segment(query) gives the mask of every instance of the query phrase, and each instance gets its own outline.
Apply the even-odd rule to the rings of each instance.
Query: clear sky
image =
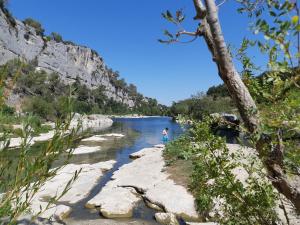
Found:
[[[31,17],[41,22],[47,34],[53,31],[61,34],[65,40],[70,40],[76,43],[84,45],[96,50],[101,55],[108,66],[120,72],[121,76],[129,83],[133,83],[138,87],[138,91],[146,96],[156,98],[161,103],[169,105],[174,101],[185,99],[200,91],[206,91],[210,86],[222,83],[218,76],[215,64],[211,61],[211,57],[203,40],[199,39],[189,44],[177,44],[167,45],[161,44],[156,40],[163,37],[162,32],[165,28],[173,27],[161,18],[161,13],[167,9],[175,11],[176,9],[183,8],[187,16],[186,27],[192,30],[198,25],[192,18],[195,14],[192,0],[121,0],[117,1],[105,0],[10,0],[8,7],[15,17],[22,20],[26,18]],[[236,13],[237,3],[231,0],[221,6],[220,11],[220,17],[226,41],[233,45],[238,46],[242,39],[249,33],[247,16]]]

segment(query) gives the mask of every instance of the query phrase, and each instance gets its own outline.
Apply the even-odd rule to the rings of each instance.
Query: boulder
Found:
[[[178,220],[177,220],[175,215],[172,213],[155,213],[155,217],[156,221],[162,225],[179,225],[179,224]]]
[[[86,208],[92,208],[99,207],[102,215],[107,218],[125,218],[132,217],[133,209],[137,202],[141,200],[133,188],[126,188],[106,186],[102,190],[98,195],[86,203]]]

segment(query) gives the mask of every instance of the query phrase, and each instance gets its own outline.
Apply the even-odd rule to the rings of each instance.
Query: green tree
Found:
[[[284,164],[284,150],[285,146],[282,137],[280,129],[266,129],[267,125],[260,114],[260,110],[257,106],[247,87],[243,82],[240,75],[236,69],[224,38],[220,24],[218,14],[218,8],[214,0],[193,0],[196,12],[195,19],[200,21],[196,31],[188,32],[182,28],[182,22],[186,19],[181,10],[177,11],[174,17],[169,11],[163,13],[163,17],[179,27],[179,31],[175,34],[165,31],[168,40],[159,40],[163,43],[168,43],[179,42],[182,36],[187,35],[196,37],[203,37],[206,44],[218,69],[219,75],[224,82],[232,98],[235,103],[244,122],[245,127],[252,136],[254,145],[261,160],[268,174],[270,181],[277,190],[293,203],[298,212],[300,211],[300,193],[295,183],[290,180],[291,173],[287,175]],[[247,11],[256,16],[255,33],[262,32],[265,36],[266,42],[257,41],[256,42],[262,53],[267,53],[269,57],[268,65],[271,71],[275,71],[274,76],[278,76],[281,72],[290,71],[294,64],[294,60],[298,58],[299,50],[294,55],[292,49],[294,37],[299,38],[299,11],[296,3],[289,1],[242,1],[242,7],[239,11]],[[254,69],[253,65],[248,57],[243,53],[252,43],[248,41],[243,41],[239,54],[242,62],[245,74],[249,75],[249,71]],[[291,78],[288,86],[297,86],[298,76]],[[272,20],[270,23],[262,18],[264,11],[270,14]],[[290,121],[297,121],[298,113],[293,113],[290,118],[284,117]],[[276,88],[281,92],[286,89],[283,81]],[[294,126],[298,126],[297,122]]]

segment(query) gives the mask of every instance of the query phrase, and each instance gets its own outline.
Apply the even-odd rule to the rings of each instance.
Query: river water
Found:
[[[149,118],[122,118],[114,119],[114,123],[113,127],[101,133],[120,133],[125,135],[125,137],[118,139],[113,139],[104,143],[98,143],[102,149],[101,151],[82,155],[77,155],[72,158],[70,163],[75,163],[79,164],[84,163],[94,163],[102,161],[106,161],[112,159],[116,160],[116,163],[113,168],[105,174],[94,188],[88,197],[75,205],[69,205],[72,207],[73,211],[70,216],[65,222],[73,224],[76,221],[99,220],[100,217],[104,220],[99,214],[97,210],[89,210],[84,207],[85,203],[99,193],[101,189],[111,178],[114,171],[118,170],[121,166],[131,162],[129,155],[146,147],[150,147],[156,144],[162,143],[162,130],[167,127],[169,128],[169,137],[171,141],[182,133],[182,129],[177,123],[173,122],[171,118],[167,117],[151,117]],[[145,206],[143,202],[141,202],[134,211],[134,215],[132,219],[120,220],[124,222],[139,221],[139,224],[143,224],[143,222],[147,222],[147,224],[157,224],[153,218],[155,211]],[[86,145],[91,146],[95,145],[95,143],[83,143]]]

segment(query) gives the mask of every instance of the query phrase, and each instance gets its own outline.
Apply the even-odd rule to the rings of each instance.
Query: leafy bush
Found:
[[[37,192],[44,184],[47,181],[56,175],[59,167],[51,169],[54,162],[58,160],[61,154],[65,153],[65,149],[71,148],[71,144],[73,143],[78,130],[76,129],[69,130],[69,125],[72,118],[70,112],[68,117],[64,121],[58,120],[56,124],[55,133],[52,139],[48,143],[44,144],[34,156],[31,154],[33,151],[30,141],[33,136],[40,132],[48,131],[50,127],[41,125],[41,120],[37,117],[27,116],[23,117],[12,115],[10,109],[8,114],[0,113],[0,130],[4,132],[0,139],[0,190],[1,194],[0,201],[0,216],[1,224],[17,224],[16,220],[22,215],[28,212],[32,200]],[[22,143],[18,149],[16,155],[12,155],[13,151],[9,148],[10,140],[9,136],[16,135],[22,139]],[[49,208],[51,202],[56,202],[69,190],[70,186],[78,176],[77,171],[66,186],[62,195],[53,197],[46,208],[40,210],[38,214]],[[43,115],[47,114],[43,108],[46,102],[39,98],[34,98],[34,106],[32,110],[36,110]],[[2,90],[8,75],[3,73],[9,71],[7,67],[0,68],[0,90]],[[23,123],[23,128],[13,130],[8,127],[8,129],[3,129],[5,123],[12,124],[11,123]],[[4,97],[3,92],[0,92],[0,109],[4,109]],[[24,64],[18,64],[19,68],[13,68],[17,71],[22,71]],[[18,74],[14,75],[10,74],[15,78]]]
[[[171,142],[167,143],[166,148],[164,152],[164,156],[166,160],[170,163],[179,159],[181,159],[186,160],[191,159],[192,155],[191,147],[190,145],[192,144],[190,139],[188,135],[184,135],[180,137]]]
[[[55,41],[58,42],[63,42],[63,38],[62,37],[59,33],[53,32],[52,32],[49,37],[50,37],[50,39]]]
[[[27,112],[33,113],[33,114],[42,117],[40,118],[52,119],[54,119],[50,117],[53,115],[53,108],[51,104],[45,100],[39,97],[33,97],[31,98],[26,100],[23,107],[24,111]]]
[[[6,6],[7,2],[7,0],[0,0],[0,8],[3,12],[8,20],[9,23],[14,27],[16,26],[16,22],[14,18],[10,12],[7,8]]]
[[[36,32],[36,34],[42,36],[44,35],[44,31],[45,31],[42,26],[41,23],[31,18],[27,18],[23,21],[24,23],[25,24],[34,28]]]
[[[13,115],[15,113],[15,109],[13,107],[7,106],[5,103],[0,110],[0,114],[1,113],[5,115]]]
[[[170,109],[171,113],[171,115],[175,117],[179,115],[184,115],[194,119],[201,119],[205,116],[214,113],[231,113],[235,111],[235,108],[232,101],[229,97],[222,97],[218,96],[223,94],[213,94],[213,91],[210,91],[210,95],[206,95],[202,93],[195,95],[188,99],[182,101],[176,102],[173,103]]]
[[[275,209],[277,198],[277,194],[271,184],[268,180],[262,166],[255,155],[247,154],[240,150],[232,152],[228,149],[224,140],[220,137],[214,136],[211,130],[211,125],[216,122],[210,118],[206,117],[202,122],[193,121],[189,135],[181,138],[168,144],[164,153],[166,158],[191,160],[193,163],[193,170],[191,173],[191,182],[190,187],[192,192],[196,199],[196,205],[199,213],[209,220],[211,219],[222,224],[237,224],[242,225],[257,224],[274,224],[278,221]],[[239,171],[242,167],[250,176],[244,181],[236,178],[234,171]]]

